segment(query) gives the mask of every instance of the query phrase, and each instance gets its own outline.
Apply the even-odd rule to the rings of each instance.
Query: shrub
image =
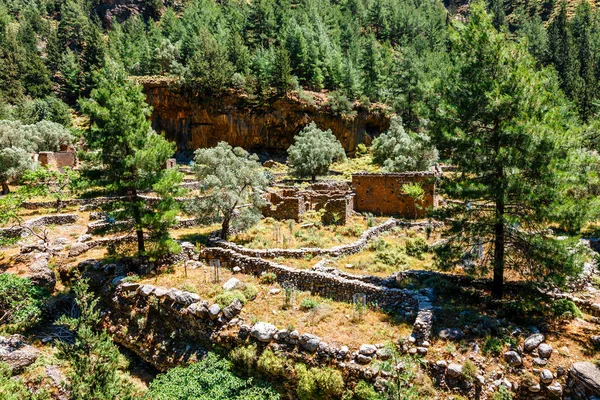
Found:
[[[237,290],[231,291],[225,291],[219,294],[215,298],[215,302],[222,308],[229,306],[236,298],[243,304],[247,303],[247,299],[241,291]]]
[[[296,365],[296,371],[298,378],[297,392],[299,400],[307,400],[320,399],[325,400],[334,399],[338,399],[342,396],[344,389],[344,381],[342,375],[339,371],[328,367],[324,368],[314,368],[308,369],[303,365]]]
[[[410,256],[420,259],[422,259],[424,253],[428,251],[429,247],[427,243],[424,238],[419,237],[414,238],[410,238],[405,240],[406,253]]]
[[[148,398],[152,400],[185,400],[189,399],[200,400],[276,400],[281,397],[271,388],[259,382],[255,382],[251,379],[242,379],[233,374],[231,362],[219,358],[210,352],[207,357],[200,361],[187,367],[177,367],[170,370],[166,373],[158,376],[150,385]]]
[[[493,393],[492,397],[492,400],[512,400],[513,398],[513,394],[510,390],[503,386],[500,386],[499,390],[498,391]]]
[[[197,293],[197,288],[194,284],[190,283],[186,283],[181,286],[181,290],[192,293]]]
[[[0,315],[2,315],[2,323],[5,329],[10,332],[14,332],[26,330],[36,324],[39,320],[42,314],[42,309],[43,303],[48,294],[42,289],[33,285],[29,279],[8,273],[2,273],[0,276]]]
[[[476,365],[470,360],[467,360],[463,365],[462,371],[465,382],[466,381],[470,383],[474,382],[478,373],[478,369]]]
[[[272,272],[267,272],[269,273],[265,273],[260,276],[260,283],[265,284],[273,284],[275,281],[276,283],[277,276],[276,274]]]
[[[257,350],[256,345],[251,345],[246,347],[237,347],[229,353],[229,357],[233,363],[241,369],[244,373],[249,374],[253,372],[256,365],[257,359]]]
[[[272,378],[276,378],[285,375],[286,362],[281,358],[275,355],[272,351],[267,349],[262,353],[257,362],[257,366],[260,373],[267,375]]]
[[[389,247],[382,250],[377,250],[375,257],[375,262],[385,265],[397,268],[405,267],[409,265],[404,249],[397,247]]]
[[[246,283],[242,291],[242,293],[247,300],[250,301],[254,300],[258,294],[258,290],[256,286],[252,284]]]
[[[567,299],[560,299],[553,302],[551,306],[551,310],[554,316],[563,318],[567,319],[580,318],[583,316],[582,313],[575,303]]]
[[[319,302],[315,299],[310,297],[302,300],[300,307],[304,310],[310,310],[314,309],[319,306]]]
[[[337,91],[335,91],[330,93],[329,97],[328,104],[333,112],[342,115],[350,115],[354,109],[352,104],[345,95]]]
[[[490,355],[498,356],[502,352],[504,345],[504,344],[500,339],[492,337],[488,337],[486,340],[482,349],[483,354],[486,355]]]
[[[354,400],[377,400],[384,398],[374,390],[373,386],[366,382],[361,380],[354,389],[354,394],[352,398]]]
[[[8,364],[4,363],[0,363],[0,398],[4,400],[41,400],[50,399],[50,394],[44,389],[31,393],[28,387],[20,378],[12,378],[11,370]]]

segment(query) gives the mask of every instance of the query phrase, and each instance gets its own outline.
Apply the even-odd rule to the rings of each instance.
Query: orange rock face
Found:
[[[146,80],[141,82],[144,86],[148,102],[153,108],[152,117],[153,128],[158,132],[164,133],[168,140],[176,141],[179,153],[189,153],[198,148],[212,147],[221,141],[250,150],[284,151],[294,142],[294,137],[304,126],[313,120],[322,130],[331,129],[348,153],[352,153],[360,143],[370,144],[371,138],[389,127],[389,116],[383,107],[373,107],[368,111],[359,109],[353,117],[344,117],[330,111],[322,94],[314,94],[312,104],[301,101],[292,95],[261,103],[236,92],[229,92],[216,97],[209,98],[185,94],[166,80]]]

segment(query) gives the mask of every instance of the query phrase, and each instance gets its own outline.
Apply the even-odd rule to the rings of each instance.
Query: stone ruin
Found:
[[[63,169],[67,167],[71,168],[75,168],[77,165],[77,161],[76,152],[71,150],[65,150],[67,151],[51,152],[39,152],[37,155],[37,160],[41,166],[44,166],[50,169]]]
[[[355,193],[355,212],[367,212],[377,215],[392,215],[407,218],[423,218],[427,211],[438,206],[439,200],[436,190],[436,182],[439,175],[436,171],[425,171],[421,172],[412,172],[388,174],[362,173],[352,175],[352,186]],[[424,190],[424,198],[415,206],[415,202],[402,188],[403,184],[419,183]]]
[[[287,186],[267,192],[266,198],[269,203],[263,210],[263,216],[281,220],[291,219],[298,221],[304,213],[310,210],[326,210],[322,218],[325,223],[330,224],[334,223],[341,224],[345,224],[348,219],[352,214],[354,207],[354,195],[347,183],[327,182],[313,184],[307,188],[303,189]]]

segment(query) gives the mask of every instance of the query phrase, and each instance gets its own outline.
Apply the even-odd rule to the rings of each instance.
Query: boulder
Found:
[[[378,358],[382,360],[387,360],[392,357],[392,353],[391,349],[387,348],[388,347],[385,347],[378,349],[376,353],[377,357]]]
[[[192,304],[201,300],[199,295],[189,292],[182,291],[177,289],[172,289],[167,292],[166,296],[174,302],[182,305],[186,307]]]
[[[89,234],[84,234],[78,237],[80,238],[77,239],[77,243],[81,244],[82,243],[88,242],[88,241],[92,240],[93,236]],[[72,250],[72,247],[71,248]]]
[[[223,284],[223,289],[229,291],[233,290],[240,289],[242,288],[243,284],[239,279],[235,278],[230,278],[228,281]]]
[[[550,358],[551,355],[553,350],[551,346],[547,343],[543,343],[538,346],[537,350],[540,357],[546,359]]]
[[[360,354],[368,356],[371,356],[377,352],[377,347],[373,345],[369,344],[364,344],[360,346],[359,351]]]
[[[314,335],[310,334],[304,334],[299,337],[299,342],[302,347],[308,351],[312,353],[314,353],[317,349],[321,340],[320,339],[320,338]]]
[[[447,366],[446,374],[451,378],[457,379],[461,377],[462,377],[462,365],[453,363],[452,363]]]
[[[47,254],[44,254],[37,257],[34,261],[29,267],[30,271],[28,275],[33,284],[42,288],[46,290],[50,293],[54,291],[56,284],[56,276],[55,272],[48,267],[48,261]]]
[[[369,364],[372,360],[372,358],[368,356],[362,354],[358,354],[356,357],[356,362],[359,364],[364,365]]]
[[[508,365],[509,364],[512,367],[520,366],[522,364],[522,360],[519,354],[515,351],[509,351],[504,353],[504,359]]]
[[[542,334],[538,333],[530,336],[525,340],[524,345],[524,351],[526,352],[530,352],[536,349],[545,339],[544,335]]]
[[[277,327],[271,324],[263,322],[257,322],[252,328],[249,335],[262,342],[268,343],[272,341],[274,336],[278,331]]]
[[[235,316],[239,315],[243,307],[243,305],[240,301],[240,300],[236,298],[229,306],[224,309],[223,310],[223,316],[226,320],[230,320],[234,318]]]
[[[221,310],[219,305],[217,304],[212,304],[208,309],[208,315],[211,320],[216,320],[218,317]]]
[[[600,369],[595,364],[588,362],[578,362],[573,364],[569,370],[569,376],[573,381],[574,385],[579,387],[579,391],[589,396],[600,396]]]
[[[555,397],[562,398],[563,390],[562,386],[559,382],[555,382],[546,387],[548,393]]]
[[[89,246],[87,243],[81,242],[77,242],[72,244],[69,250],[69,257],[75,257],[80,255],[84,253],[89,250]]]
[[[547,369],[543,369],[540,373],[540,379],[542,383],[547,384],[548,384],[552,382],[554,378],[552,373],[551,371]]]
[[[13,374],[20,373],[24,368],[32,364],[37,359],[39,352],[37,349],[25,343],[25,338],[20,335],[13,335],[8,337],[0,336],[0,362],[7,363]]]
[[[458,341],[464,338],[464,332],[461,330],[457,328],[445,328],[447,329],[442,329],[438,334],[439,337],[443,339],[449,340]]]

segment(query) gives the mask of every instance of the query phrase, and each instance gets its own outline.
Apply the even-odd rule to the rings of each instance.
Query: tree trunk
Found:
[[[503,295],[503,279],[505,259],[505,227],[504,220],[505,208],[503,174],[502,167],[498,167],[498,185],[501,185],[497,190],[495,204],[496,202],[496,218],[494,228],[495,233],[494,246],[494,265],[492,289],[492,298],[501,299]]]
[[[134,222],[136,226],[136,231],[138,246],[138,256],[144,255],[145,251],[145,245],[143,229],[141,227],[142,220],[141,215],[141,211],[137,202],[137,190],[134,188],[132,191],[131,201],[134,202],[133,210],[133,214]]]
[[[229,230],[230,218],[225,218],[223,221],[221,230],[220,234],[220,238],[224,240],[227,240],[229,232]]]
[[[312,177],[312,181],[313,183],[316,182],[316,175],[313,175]]]
[[[4,195],[6,195],[10,193],[10,189],[8,185],[8,182],[4,181],[2,183],[2,190],[1,194]]]

